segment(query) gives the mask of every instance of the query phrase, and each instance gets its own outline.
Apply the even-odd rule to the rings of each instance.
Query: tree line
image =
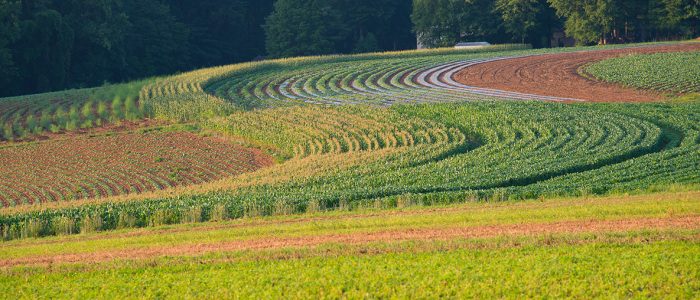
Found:
[[[700,14],[700,0],[197,0],[0,0],[0,96],[6,96],[101,85],[107,82],[120,82],[212,66],[272,57],[399,50],[416,48],[416,35],[425,46],[451,46],[460,41],[483,40],[495,43],[514,42],[529,43],[536,47],[549,47],[551,35],[564,30],[580,44],[641,41],[697,36]]]
[[[563,31],[581,45],[653,41],[697,37],[700,24],[700,0],[413,0],[414,6],[412,17],[415,29],[422,43],[428,46],[450,46],[462,40],[484,40],[492,42],[525,42],[537,47],[550,47],[552,34]]]
[[[278,0],[0,0],[0,96],[6,96],[102,85],[107,82],[114,83],[212,66],[252,60],[266,57],[408,49],[416,46],[410,19],[411,2],[406,0],[378,0],[374,1],[330,0],[319,1],[301,0],[290,1]],[[318,9],[318,15],[311,16],[300,14],[305,10]]]
[[[119,82],[202,67],[252,59],[264,53],[264,31],[260,25],[272,9],[272,0],[200,0],[196,1],[174,0],[0,0],[0,96],[4,96],[101,85],[106,82]]]

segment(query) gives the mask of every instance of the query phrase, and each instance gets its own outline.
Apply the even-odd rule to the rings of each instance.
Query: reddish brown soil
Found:
[[[133,131],[141,129],[146,129],[170,124],[171,123],[152,119],[142,119],[144,120],[132,121],[125,120],[117,124],[107,123],[102,126],[85,129],[78,129],[74,131],[63,131],[55,133],[47,131],[38,136],[30,136],[26,138],[17,138],[13,141],[0,140],[0,147],[16,145],[17,143],[24,142],[32,142],[81,137],[87,135],[99,135]]]
[[[197,184],[255,170],[273,163],[272,158],[255,149],[250,149],[235,145],[221,138],[206,137],[186,132],[155,132],[123,133],[97,135],[77,135],[67,139],[54,139],[33,143],[20,143],[0,148],[0,166],[4,167],[0,175],[0,202],[3,206],[20,205],[32,203],[82,199],[158,190],[174,186]]]
[[[700,51],[700,43],[691,43],[675,45],[653,46],[623,49],[590,51],[570,53],[553,54],[502,60],[475,65],[462,70],[454,75],[455,80],[465,85],[540,95],[579,99],[598,102],[644,102],[660,100],[664,98],[660,93],[626,88],[619,85],[598,81],[589,76],[582,76],[579,72],[581,68],[588,64],[606,59],[632,54],[668,52]]]
[[[445,240],[457,238],[484,238],[502,236],[533,236],[553,234],[622,232],[627,231],[647,229],[695,229],[700,228],[700,216],[682,216],[680,217],[632,219],[612,220],[567,221],[552,223],[477,226],[468,227],[429,229],[406,229],[365,233],[337,234],[284,238],[268,237],[257,239],[207,244],[174,245],[165,247],[160,246],[156,247],[74,254],[44,255],[24,258],[0,260],[0,267],[8,267],[22,265],[47,265],[59,263],[73,263],[100,262],[121,259],[135,260],[164,256],[178,256],[199,255],[214,252],[289,248],[312,247],[330,243],[357,244],[376,242],[419,240]]]

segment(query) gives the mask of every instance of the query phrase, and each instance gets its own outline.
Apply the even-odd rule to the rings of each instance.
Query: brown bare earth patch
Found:
[[[48,265],[64,263],[79,263],[102,262],[116,260],[135,260],[166,256],[185,256],[200,255],[215,252],[311,247],[333,243],[353,245],[376,242],[391,242],[417,240],[445,240],[459,238],[484,238],[502,236],[534,236],[554,234],[623,232],[637,230],[690,229],[700,229],[700,216],[674,216],[676,217],[609,220],[568,221],[545,223],[515,224],[427,229],[404,229],[364,233],[334,234],[285,238],[268,237],[256,239],[206,244],[161,246],[156,247],[74,254],[45,255],[13,259],[0,260],[0,267],[8,267],[24,265]]]
[[[0,142],[0,147],[12,147],[24,142],[33,142],[84,137],[84,136],[89,135],[93,136],[118,133],[122,133],[139,130],[146,130],[157,127],[170,125],[170,122],[152,119],[143,119],[134,121],[124,120],[117,123],[108,123],[100,126],[89,128],[80,128],[73,131],[67,131],[63,130],[59,132],[55,133],[48,131],[44,132],[40,135],[31,135],[24,138],[16,138],[12,141],[2,140]]]
[[[657,92],[637,90],[614,84],[598,81],[589,76],[581,76],[580,69],[588,64],[611,58],[633,54],[640,54],[670,52],[700,51],[700,43],[690,43],[686,44],[640,47],[610,50],[603,50],[543,55],[494,61],[471,66],[460,71],[454,75],[454,80],[466,85],[539,95],[579,99],[597,102],[644,102],[655,101],[664,99],[663,95]]]
[[[21,144],[0,148],[0,163],[3,167],[0,177],[0,205],[7,206],[104,197],[158,190],[176,186],[198,184],[255,170],[273,163],[272,158],[255,149],[250,149],[235,145],[222,138],[206,137],[187,132],[135,132],[98,135],[77,135],[69,139],[60,139]]]

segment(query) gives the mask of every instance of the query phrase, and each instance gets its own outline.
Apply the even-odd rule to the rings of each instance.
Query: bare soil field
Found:
[[[70,139],[50,140],[0,148],[0,163],[3,167],[0,177],[0,205],[7,206],[45,202],[83,199],[151,191],[176,186],[202,183],[254,170],[272,164],[273,160],[258,150],[241,147],[220,138],[206,137],[187,132],[148,132],[144,133],[124,133],[98,136],[78,135]]]
[[[651,53],[700,51],[700,43],[637,47],[633,48],[542,55],[494,61],[471,66],[460,71],[454,75],[454,80],[466,85],[485,88],[548,96],[579,99],[596,102],[650,102],[664,99],[663,95],[657,92],[637,90],[596,80],[590,76],[582,76],[580,69],[588,64],[611,58],[633,54],[647,54]]]

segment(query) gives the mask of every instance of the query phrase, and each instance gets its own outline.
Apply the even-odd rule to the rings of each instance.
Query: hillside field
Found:
[[[279,59],[216,67],[176,75],[102,87],[0,99],[0,289],[12,298],[433,298],[527,298],[543,296],[557,298],[697,298],[700,292],[700,97],[700,42],[681,42],[531,50],[525,45],[499,45],[473,50],[444,49]]]

